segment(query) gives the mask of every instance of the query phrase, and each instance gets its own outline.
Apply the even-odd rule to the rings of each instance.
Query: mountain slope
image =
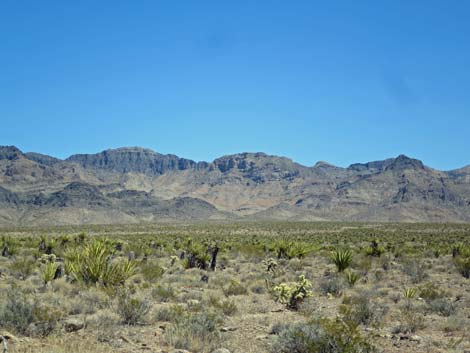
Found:
[[[309,168],[287,158],[258,153],[243,153],[221,157],[211,162],[197,162],[172,155],[165,155],[139,147],[120,148],[89,155],[74,155],[64,160],[36,153],[24,153],[14,146],[0,147],[0,225],[115,223],[154,222],[164,220],[249,219],[396,221],[420,221],[457,222],[470,221],[470,166],[447,172],[429,168],[420,161],[403,155],[381,161],[353,164],[345,169],[324,162],[320,162]]]

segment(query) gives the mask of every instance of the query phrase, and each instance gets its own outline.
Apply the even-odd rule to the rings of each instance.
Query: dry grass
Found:
[[[268,353],[279,335],[271,333],[284,324],[304,323],[317,318],[333,319],[338,318],[353,323],[362,337],[385,352],[460,352],[470,348],[470,341],[466,329],[470,324],[470,282],[458,272],[451,254],[452,244],[469,240],[470,228],[464,225],[388,225],[281,223],[254,223],[250,224],[215,224],[29,229],[11,229],[1,231],[1,242],[9,241],[17,253],[11,257],[0,257],[0,310],[6,310],[7,294],[13,289],[24,295],[31,310],[31,320],[24,323],[24,331],[16,333],[7,321],[0,324],[19,338],[16,342],[10,342],[10,352],[59,353],[89,352],[94,353],[116,352],[167,351],[175,347],[195,352],[211,352],[214,348],[223,347],[234,353]],[[114,245],[120,243],[120,248],[112,253],[112,261],[127,258],[130,251],[136,255],[137,273],[118,286],[90,285],[64,277],[45,284],[41,278],[42,255],[38,249],[39,238],[45,234],[55,244],[54,253],[65,260],[68,252],[96,238],[109,240]],[[184,269],[184,261],[178,257],[188,249],[188,236],[203,247],[217,243],[220,248],[216,272],[196,268]],[[275,301],[271,289],[276,285],[294,282],[303,274],[313,285],[313,295],[300,302],[296,312]],[[360,277],[353,285],[347,283],[349,271],[338,273],[331,258],[333,251],[341,246],[350,249],[353,257],[349,269]],[[309,246],[308,253],[291,259],[276,256],[279,240],[288,238],[296,245],[295,252],[302,243]],[[367,256],[364,250],[375,238],[385,250],[381,256]],[[86,327],[75,332],[66,332],[64,322],[72,318],[83,322]],[[404,298],[405,288],[411,288],[417,292],[413,298]],[[79,233],[87,232],[85,239]]]

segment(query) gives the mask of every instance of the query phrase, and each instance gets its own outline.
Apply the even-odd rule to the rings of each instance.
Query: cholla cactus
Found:
[[[176,262],[178,259],[178,257],[174,255],[170,256],[170,266],[173,266]]]
[[[306,279],[304,275],[300,275],[297,282],[292,285],[290,285],[283,283],[273,288],[274,295],[276,300],[286,305],[290,309],[297,310],[299,305],[304,299],[313,295],[313,292],[311,291],[312,283]]]

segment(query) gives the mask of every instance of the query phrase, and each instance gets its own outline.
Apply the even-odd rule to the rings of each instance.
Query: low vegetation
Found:
[[[8,352],[24,352],[73,353],[85,350],[90,353],[111,352],[169,352],[175,349],[195,353],[287,353],[433,352],[461,352],[470,347],[468,331],[470,313],[469,250],[470,228],[466,225],[420,225],[321,223],[210,223],[212,224],[107,226],[0,229],[0,336],[8,336]]]

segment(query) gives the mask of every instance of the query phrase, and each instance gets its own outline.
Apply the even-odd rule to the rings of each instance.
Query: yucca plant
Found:
[[[112,260],[112,255],[114,251],[112,244],[106,241],[96,240],[86,245],[82,250],[74,250],[67,253],[67,259],[65,263],[65,269],[68,274],[87,284],[101,283],[106,286],[112,286],[121,284],[136,272],[136,264],[134,260],[130,260],[114,262]]]
[[[349,286],[352,287],[356,284],[357,281],[361,278],[359,274],[355,272],[350,270],[346,270],[344,273]]]
[[[348,249],[337,249],[333,252],[332,259],[337,268],[338,272],[342,272],[347,268],[349,267],[352,261],[353,256],[351,251]]]
[[[417,290],[414,288],[406,288],[405,290],[404,288],[403,295],[404,297],[409,300],[415,298],[417,293]]]
[[[289,259],[297,258],[301,259],[313,251],[312,247],[308,244],[301,242],[293,241],[281,240],[276,243],[275,247],[275,251],[278,259],[284,258]]]
[[[46,284],[50,282],[54,279],[57,269],[59,265],[57,263],[53,262],[50,262],[46,263],[43,270],[42,269],[41,277],[45,285]]]
[[[470,246],[461,246],[459,250],[459,252],[454,259],[454,263],[459,273],[465,278],[469,279],[470,277]]]

